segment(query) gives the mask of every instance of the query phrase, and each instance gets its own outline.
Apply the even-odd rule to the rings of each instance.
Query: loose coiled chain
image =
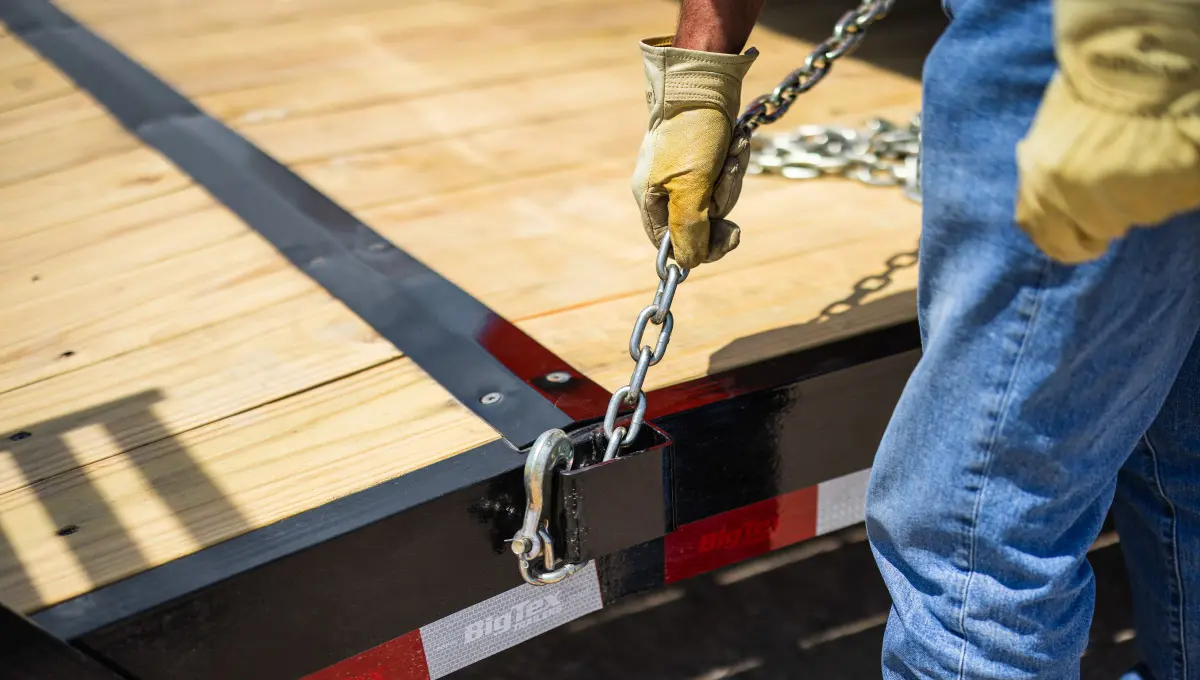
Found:
[[[832,125],[802,125],[792,131],[768,136],[759,133],[752,140],[747,174],[775,174],[791,179],[808,179],[837,176],[874,186],[903,186],[904,195],[915,202],[920,202],[920,165],[919,160],[920,122],[918,113],[905,127],[882,118],[873,118],[861,129]]]

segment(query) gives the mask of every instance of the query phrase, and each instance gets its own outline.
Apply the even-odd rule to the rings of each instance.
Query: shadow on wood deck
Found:
[[[151,390],[54,419],[25,425],[0,437],[0,457],[10,457],[36,495],[45,516],[54,524],[46,527],[45,541],[64,541],[83,576],[96,586],[113,580],[114,573],[136,573],[157,562],[149,558],[112,507],[113,502],[83,470],[82,462],[70,470],[49,471],[44,461],[72,459],[68,438],[75,431],[96,426],[105,430],[128,463],[139,472],[147,487],[172,510],[173,517],[198,545],[212,542],[211,527],[222,525],[236,527],[237,534],[249,528],[249,522],[183,448],[154,413],[154,405],[163,400],[162,392]],[[0,527],[0,572],[5,575],[0,587],[0,599],[15,609],[30,611],[30,604],[43,601],[23,555]],[[71,493],[54,493],[63,485],[73,487]],[[126,498],[123,502],[137,506],[137,499]],[[103,465],[102,461],[89,461],[93,465]]]

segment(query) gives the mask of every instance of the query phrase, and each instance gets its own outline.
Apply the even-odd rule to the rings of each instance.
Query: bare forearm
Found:
[[[735,54],[742,50],[759,16],[765,0],[682,0],[681,9],[674,46],[702,51]]]

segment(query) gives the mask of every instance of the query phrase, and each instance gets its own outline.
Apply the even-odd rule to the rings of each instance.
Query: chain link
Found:
[[[920,119],[918,113],[903,127],[883,118],[875,118],[859,129],[833,125],[803,125],[790,132],[768,136],[757,132],[751,141],[751,154],[747,169],[747,174],[776,174],[792,179],[812,179],[821,177],[840,176],[874,186],[901,186],[909,199],[920,203],[919,149],[920,145]]]
[[[629,343],[629,352],[636,365],[628,384],[617,390],[611,397],[603,424],[603,432],[608,441],[604,461],[610,460],[616,456],[620,448],[631,444],[636,438],[644,421],[647,403],[643,387],[649,367],[659,363],[665,354],[673,327],[673,318],[670,308],[677,286],[687,278],[688,271],[668,260],[671,246],[669,231],[661,242],[656,260],[656,270],[660,280],[652,302],[641,310],[634,324]],[[628,426],[616,426],[616,418],[622,405],[635,407]],[[642,343],[648,325],[660,326],[654,348]]]
[[[737,121],[737,126],[748,134],[761,125],[775,122],[786,113],[796,98],[813,87],[828,74],[836,60],[852,52],[862,40],[869,26],[889,13],[895,0],[862,0],[857,7],[843,15],[835,25],[833,35],[816,47],[807,57],[802,65],[791,73],[770,93],[759,96],[748,105]]]

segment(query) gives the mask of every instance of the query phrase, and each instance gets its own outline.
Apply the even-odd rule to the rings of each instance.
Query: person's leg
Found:
[[[1200,338],[1196,340],[1162,410],[1120,472],[1113,512],[1131,580],[1138,641],[1149,670],[1143,677],[1164,680],[1200,679]]]
[[[883,577],[894,600],[885,635],[882,665],[885,678],[1075,678],[1088,636],[1095,587],[1085,553],[1098,534],[1115,490],[1118,472],[1162,406],[1200,324],[1200,216],[1190,216],[1152,230],[1136,230],[1100,261],[1076,267],[1058,265],[1039,253],[1012,220],[1016,189],[1015,145],[1028,128],[1054,67],[1049,0],[951,0],[954,19],[928,58],[924,77],[922,163],[924,221],[920,246],[918,301],[924,353],[898,404],[877,454],[868,494],[867,531]]]

